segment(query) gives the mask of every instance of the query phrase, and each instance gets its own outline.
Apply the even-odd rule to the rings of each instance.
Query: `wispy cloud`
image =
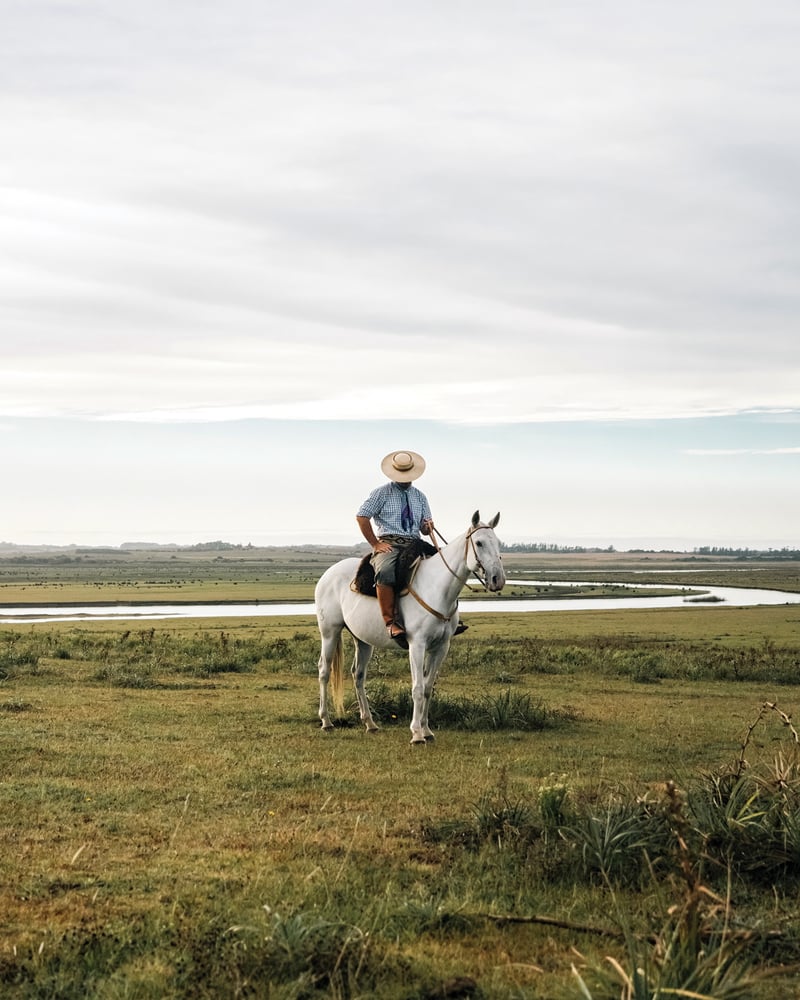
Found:
[[[800,454],[800,447],[784,447],[780,448],[762,448],[714,449],[710,448],[706,449],[686,449],[683,453],[688,455],[701,456],[729,456],[752,455],[791,455]]]
[[[0,415],[78,415],[136,421],[353,418],[385,398],[385,385],[402,386],[403,405],[427,419],[500,423],[697,416],[763,410],[800,411],[797,193],[800,12],[795,4],[650,4],[638,14],[627,4],[537,9],[502,0],[491,8],[461,3],[383,5],[354,0],[343,5],[277,8],[236,0],[222,6],[119,0],[110,18],[93,6],[33,3],[16,4],[4,21],[6,90],[0,218],[0,328],[3,332]]]

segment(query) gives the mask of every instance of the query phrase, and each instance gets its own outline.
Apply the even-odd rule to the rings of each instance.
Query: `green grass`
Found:
[[[735,880],[735,926],[751,934],[750,970],[781,973],[747,987],[755,1000],[773,1000],[797,989],[796,973],[777,965],[800,961],[796,861],[779,847],[791,840],[797,813],[768,789],[776,751],[794,761],[792,730],[768,701],[789,713],[800,702],[798,610],[779,609],[612,613],[616,627],[601,614],[469,616],[471,631],[454,642],[433,702],[434,746],[409,747],[408,665],[400,652],[377,654],[367,683],[384,728],[373,737],[360,730],[353,702],[332,736],[317,729],[316,636],[311,621],[175,622],[151,628],[66,624],[0,630],[0,929],[0,992],[11,997],[430,997],[460,977],[475,981],[475,996],[506,998],[582,996],[573,963],[596,998],[602,996],[605,955],[630,970],[632,941],[641,956],[656,954],[648,943],[687,902],[668,782],[683,790],[687,849],[699,883],[724,898],[727,879]],[[701,913],[703,933],[720,933],[723,909]],[[755,871],[743,861],[769,857]],[[795,789],[795,772],[789,766],[784,781]],[[744,755],[750,767],[732,780]],[[759,802],[748,814],[738,802]]]
[[[310,600],[318,576],[336,560],[354,554],[355,549],[330,547],[296,549],[275,548],[214,551],[170,550],[144,551],[88,549],[54,553],[36,552],[17,555],[0,554],[0,605],[54,603],[155,602],[194,602],[276,600]]]
[[[109,622],[0,627],[0,995],[15,998],[370,997],[405,1000],[462,995],[509,1000],[654,996],[657,988],[776,1000],[799,991],[797,744],[790,716],[800,703],[800,607],[473,614],[462,605],[470,631],[453,642],[432,705],[435,745],[410,748],[408,666],[398,650],[375,654],[367,686],[383,731],[371,737],[360,729],[353,699],[330,736],[317,728],[316,626],[310,617],[179,620],[150,625]],[[319,550],[136,555],[90,552],[57,559],[0,560],[0,600],[167,599],[309,599],[317,575],[342,552]],[[686,558],[600,554],[596,557],[508,559],[513,572],[615,579],[643,566],[687,568]],[[797,567],[753,567],[701,559],[697,582],[734,582],[797,589]]]
[[[0,551],[0,605],[54,603],[165,602],[311,601],[315,582],[324,570],[336,560],[363,551],[363,547],[309,546],[297,549],[279,547],[223,550],[161,550],[81,549],[50,552],[33,550],[20,552]],[[678,588],[713,584],[799,591],[800,587],[800,562],[741,561],[730,557],[701,557],[684,553],[658,553],[532,554],[506,553],[504,560],[509,579],[508,595],[514,595],[513,579],[586,580],[606,581],[606,586],[589,590],[596,596],[612,592],[619,582],[662,584],[666,593]],[[528,588],[518,588],[520,596],[531,596]]]

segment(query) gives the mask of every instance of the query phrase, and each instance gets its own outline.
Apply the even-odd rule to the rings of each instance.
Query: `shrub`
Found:
[[[800,790],[797,784],[776,785],[768,773],[753,771],[738,775],[729,772],[715,775],[707,775],[689,794],[689,807],[696,835],[702,840],[706,852],[724,868],[730,866],[738,875],[773,884],[784,879],[800,877]],[[774,762],[775,771],[782,770],[781,755]]]
[[[551,776],[550,780],[539,787],[538,794],[538,802],[544,830],[554,832],[567,823],[569,816],[569,812],[567,808],[567,801],[569,790],[565,777],[559,777]]]
[[[669,826],[662,810],[642,800],[630,801],[611,801],[603,810],[591,809],[574,817],[569,825],[561,829],[561,836],[579,852],[583,872],[590,879],[598,878],[607,883],[637,884],[650,864],[661,865],[668,861],[672,846]]]
[[[549,708],[526,693],[507,690],[496,695],[491,694],[475,699],[463,697],[437,696],[432,700],[431,717],[437,724],[467,731],[490,731],[503,730],[536,731],[552,728],[572,716]],[[413,711],[413,702],[409,684],[392,686],[380,681],[369,686],[368,695],[373,714],[383,722],[410,722]]]
[[[472,807],[479,840],[490,841],[500,846],[510,841],[517,841],[524,838],[528,839],[537,832],[533,824],[533,810],[531,805],[521,798],[512,800],[506,794],[499,797],[485,795]]]

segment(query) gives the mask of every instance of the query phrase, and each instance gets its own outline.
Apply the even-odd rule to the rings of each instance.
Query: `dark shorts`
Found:
[[[381,536],[379,540],[389,542],[393,548],[387,553],[376,553],[371,556],[371,563],[375,571],[375,581],[377,585],[396,586],[397,572],[397,561],[402,551],[410,546],[416,545],[418,540],[411,537],[392,535]]]

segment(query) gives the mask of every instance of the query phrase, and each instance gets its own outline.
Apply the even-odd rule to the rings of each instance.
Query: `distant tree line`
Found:
[[[232,550],[253,549],[252,542],[245,545],[236,543],[231,543],[219,540],[214,541],[199,543],[189,546],[184,547],[191,550]]]
[[[243,544],[226,542],[222,540],[213,540],[215,541],[204,542],[187,545],[181,545],[173,543],[125,542],[121,544],[120,549],[125,550],[136,550],[149,551],[153,550],[188,551],[248,550],[253,548],[252,543]]]
[[[791,561],[800,559],[800,549],[786,547],[779,549],[758,549],[721,546],[700,546],[691,550],[695,556],[722,556],[745,560]],[[574,554],[611,553],[617,551],[613,545],[605,547],[588,547],[577,545],[561,545],[553,543],[535,542],[537,543],[501,543],[501,551],[508,553],[570,553]],[[673,552],[677,550],[630,549],[631,553],[646,554],[656,552]]]
[[[800,549],[794,549],[787,547],[779,549],[765,549],[738,548],[719,546],[703,546],[693,549],[694,553],[698,555],[727,556],[745,560],[749,559],[768,560],[795,560],[800,559]]]
[[[563,545],[539,542],[537,543],[515,543],[511,544],[501,543],[501,551],[511,553],[582,553],[615,552],[614,546],[602,547],[587,547],[575,545]]]

